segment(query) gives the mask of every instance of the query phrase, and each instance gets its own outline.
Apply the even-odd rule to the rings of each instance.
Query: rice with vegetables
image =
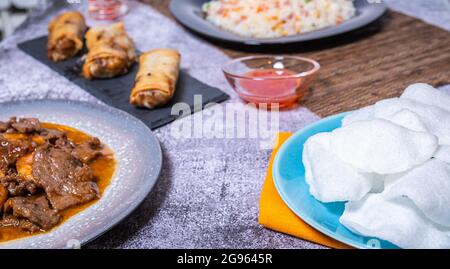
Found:
[[[244,37],[267,38],[272,38],[293,35],[312,31],[339,24],[355,15],[355,8],[352,0],[214,0],[204,4],[203,9],[206,14],[206,19],[215,25],[223,29]]]

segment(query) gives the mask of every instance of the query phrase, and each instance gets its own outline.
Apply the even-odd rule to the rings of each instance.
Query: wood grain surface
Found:
[[[391,11],[390,10],[378,21],[362,29],[336,37],[312,42],[289,45],[265,47],[252,47],[231,44],[205,39],[205,42],[210,42],[232,58],[249,55],[260,54],[275,54],[298,55],[318,60],[322,67],[316,82],[303,101],[304,105],[314,112],[321,116],[326,116],[363,107],[382,99],[397,96],[410,84],[417,82],[425,82],[437,86],[450,84],[450,33],[411,17]],[[168,8],[170,0],[143,0],[167,16],[173,18]]]

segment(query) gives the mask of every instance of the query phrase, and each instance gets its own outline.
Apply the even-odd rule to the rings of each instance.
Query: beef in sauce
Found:
[[[34,180],[43,187],[52,206],[56,209],[63,210],[72,206],[88,202],[98,197],[98,189],[95,183],[92,171],[90,167],[72,155],[73,148],[69,145],[62,146],[52,146],[47,144],[40,147],[35,151],[33,160],[32,173]]]
[[[6,122],[0,122],[0,242],[15,236],[4,236],[5,231],[18,231],[32,233],[50,230],[64,220],[78,208],[82,209],[100,197],[101,192],[97,184],[99,180],[109,180],[112,176],[113,167],[115,163],[111,152],[105,149],[100,140],[68,127],[43,123],[34,118],[12,118]],[[107,172],[103,174],[93,169],[100,165],[104,165]]]
[[[23,227],[20,224],[20,220],[22,219],[32,223],[33,224],[38,227],[38,230],[43,230],[45,231],[50,229],[57,225],[61,219],[61,217],[57,210],[51,208],[45,194],[37,196],[20,196],[11,198],[6,201],[3,207],[4,218],[8,220],[9,225],[11,225],[11,219],[18,219],[17,223],[18,227]],[[32,228],[28,230],[34,233],[37,229]],[[27,230],[31,227],[27,225]]]

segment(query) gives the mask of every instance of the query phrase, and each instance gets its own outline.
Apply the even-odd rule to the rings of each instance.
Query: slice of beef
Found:
[[[76,205],[85,203],[97,198],[99,194],[97,184],[96,186],[91,168],[74,157],[73,157],[69,148],[47,147],[39,147],[35,152],[33,158],[33,164],[32,169],[33,177],[44,189],[53,207],[58,210],[62,210]]]
[[[19,228],[23,230],[28,231],[32,233],[38,232],[43,230],[39,227],[39,226],[33,223],[26,219],[23,219],[15,217],[11,215],[9,215],[0,220],[0,227],[9,228],[13,227],[15,228]]]
[[[72,151],[72,155],[84,163],[89,163],[91,162],[102,155],[101,151],[102,149],[102,145],[99,139],[97,138],[93,138],[88,141],[87,141],[75,146],[74,150]]]
[[[36,132],[40,130],[41,129],[41,125],[39,120],[35,118],[22,118],[18,120],[12,119],[10,120],[11,126],[20,133],[22,133],[26,134]]]
[[[59,139],[58,139],[53,143],[55,147],[63,149],[67,151],[72,151],[74,149],[75,145],[73,142],[66,138],[61,138]]]
[[[61,221],[61,217],[56,210],[50,208],[50,204],[45,196],[41,195],[42,196],[20,197],[16,197],[8,199],[4,205],[4,215],[11,215],[19,219],[25,219],[38,226],[44,231],[49,230],[55,226]]]
[[[10,127],[10,123],[8,122],[4,122],[0,121],[0,133],[3,133],[7,131]]]
[[[34,147],[33,143],[28,140],[22,139],[11,141],[7,140],[0,136],[0,175],[6,175],[10,166],[14,165],[17,159],[27,154],[32,151]]]
[[[44,139],[50,143],[53,144],[59,139],[65,139],[67,138],[65,132],[53,129],[42,129],[39,135]]]
[[[19,196],[24,196],[36,194],[39,190],[40,186],[35,182],[32,180],[28,180],[21,177],[17,175],[11,175],[1,178],[0,179],[0,186],[2,186],[7,190],[8,194],[10,197]]]

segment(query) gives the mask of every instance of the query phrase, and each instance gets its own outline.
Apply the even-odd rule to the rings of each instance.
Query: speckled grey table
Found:
[[[171,135],[171,125],[156,130],[156,134],[161,143],[164,155],[164,165],[160,179],[152,192],[138,209],[115,228],[86,246],[90,248],[321,248],[318,245],[264,229],[257,222],[259,198],[271,150],[261,148],[259,139],[221,139],[217,138],[199,139],[194,138],[176,139]],[[46,34],[47,23],[56,13],[68,8],[76,8],[85,9],[85,5],[68,5],[62,0],[57,4],[37,10],[27,22],[13,35],[0,44],[0,102],[21,99],[52,98],[62,98],[98,102],[95,98],[17,49],[16,44],[22,41]],[[139,50],[143,51],[152,48],[168,46],[178,48],[183,56],[182,67],[195,77],[228,93],[232,96],[228,104],[240,102],[225,82],[219,68],[228,58],[202,40],[188,33],[176,24],[147,6],[133,2],[130,13],[125,17],[125,23]],[[389,4],[396,10],[420,17],[426,21],[450,30],[450,14],[448,2],[442,1],[408,0],[398,1],[388,0]],[[281,112],[280,130],[295,131],[319,118],[303,107],[289,112]],[[212,108],[203,114],[204,120],[221,116],[210,112]],[[183,121],[192,121],[195,117],[187,117]],[[218,108],[224,108],[226,104],[220,104]]]

